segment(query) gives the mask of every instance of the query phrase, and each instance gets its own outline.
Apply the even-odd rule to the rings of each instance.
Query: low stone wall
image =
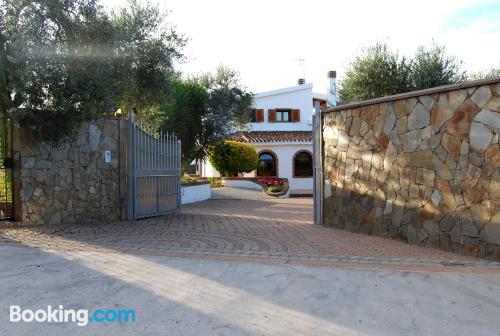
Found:
[[[338,107],[324,111],[322,119],[323,163],[323,225],[369,234],[405,240],[412,244],[424,245],[464,254],[500,260],[500,78],[432,89]]]
[[[57,147],[38,142],[26,130],[16,129],[14,136],[14,186],[18,193],[16,212],[16,219],[28,225],[83,222],[112,221],[126,218],[127,183],[126,178],[126,149],[128,121],[112,118],[83,124],[75,140]],[[111,151],[111,163],[105,163],[104,154],[106,150]]]

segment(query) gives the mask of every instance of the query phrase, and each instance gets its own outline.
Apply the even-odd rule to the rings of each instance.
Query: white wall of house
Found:
[[[219,177],[221,176],[219,172],[215,169],[208,160],[206,162],[202,162],[200,166],[201,167],[200,172],[200,177]]]
[[[307,151],[312,154],[313,149],[312,144],[303,142],[291,143],[283,142],[285,143],[270,143],[248,144],[255,148],[258,153],[265,151],[269,151],[275,154],[277,158],[278,177],[283,178],[287,178],[289,182],[289,188],[291,193],[312,193],[313,185],[313,181],[312,177],[294,177],[293,170],[293,161],[295,153],[302,151]],[[207,160],[202,166],[202,177],[220,177],[219,173]],[[245,175],[245,177],[257,177],[256,171],[253,171]]]
[[[312,131],[312,120],[313,98],[326,99],[326,95],[313,93],[313,84],[305,84],[281,89],[254,94],[254,108],[264,110],[264,121],[257,123],[249,123],[250,131]],[[312,176],[307,178],[299,177],[293,177],[293,158],[296,153],[303,150],[313,153],[312,143],[300,142],[285,142],[259,143],[247,143],[254,147],[258,153],[265,150],[272,151],[276,155],[278,162],[278,177],[288,179],[291,192],[303,192],[312,193],[313,185],[313,181]],[[281,109],[279,108],[300,109],[300,122],[269,122],[268,109]],[[220,177],[219,172],[213,168],[211,164],[207,161],[201,165],[201,176],[206,177]],[[246,175],[248,177],[256,177],[256,170]]]
[[[291,193],[309,191],[307,192],[312,192],[313,186],[313,181],[312,176],[307,178],[305,177],[293,177],[293,159],[295,154],[300,151],[309,151],[312,155],[313,148],[311,143],[276,143],[262,144],[251,144],[256,150],[259,153],[263,151],[271,151],[277,156],[278,177],[283,178],[287,178],[289,182],[289,188]],[[256,170],[245,176],[252,177],[256,176]]]
[[[250,123],[250,129],[253,131],[312,131],[312,103],[313,99],[312,84],[304,84],[292,87],[260,93],[254,95],[254,104],[255,108],[264,110],[264,122],[254,123]],[[300,122],[269,122],[268,109],[278,109],[280,108],[300,109]]]

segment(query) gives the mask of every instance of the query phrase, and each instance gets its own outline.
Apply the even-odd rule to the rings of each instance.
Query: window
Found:
[[[257,170],[257,176],[262,177],[277,177],[277,161],[274,154],[266,151],[259,154],[259,162]]]
[[[313,177],[313,161],[312,156],[309,152],[305,151],[300,151],[295,154],[293,161],[293,165],[294,169],[293,173],[294,177]]]
[[[300,109],[283,108],[280,108],[276,109],[269,109],[268,112],[268,118],[269,122],[300,122]],[[259,119],[259,117],[256,118]]]
[[[257,120],[256,116],[257,112],[257,110],[256,109],[252,109],[250,110],[250,114],[249,118],[250,122],[255,123]]]
[[[276,122],[290,122],[291,120],[291,109],[276,109]]]
[[[249,122],[254,123],[259,123],[264,121],[264,110],[262,109],[252,109],[250,112]]]

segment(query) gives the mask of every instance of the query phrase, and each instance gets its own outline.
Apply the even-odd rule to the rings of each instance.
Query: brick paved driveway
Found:
[[[251,199],[241,200],[211,200],[186,206],[178,213],[168,216],[131,222],[103,223],[88,225],[64,225],[48,227],[1,229],[2,244],[21,244],[47,249],[78,250],[105,250],[147,255],[164,255],[276,263],[288,263],[425,270],[481,271],[500,272],[500,264],[449,253],[438,250],[409,245],[402,242],[317,226],[312,223],[312,200],[308,198],[276,199],[263,198],[262,200]]]

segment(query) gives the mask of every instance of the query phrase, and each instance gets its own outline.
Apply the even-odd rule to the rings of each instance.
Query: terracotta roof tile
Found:
[[[242,132],[230,134],[227,138],[228,140],[241,142],[252,143],[284,142],[312,142],[312,131],[251,131],[249,132]]]

